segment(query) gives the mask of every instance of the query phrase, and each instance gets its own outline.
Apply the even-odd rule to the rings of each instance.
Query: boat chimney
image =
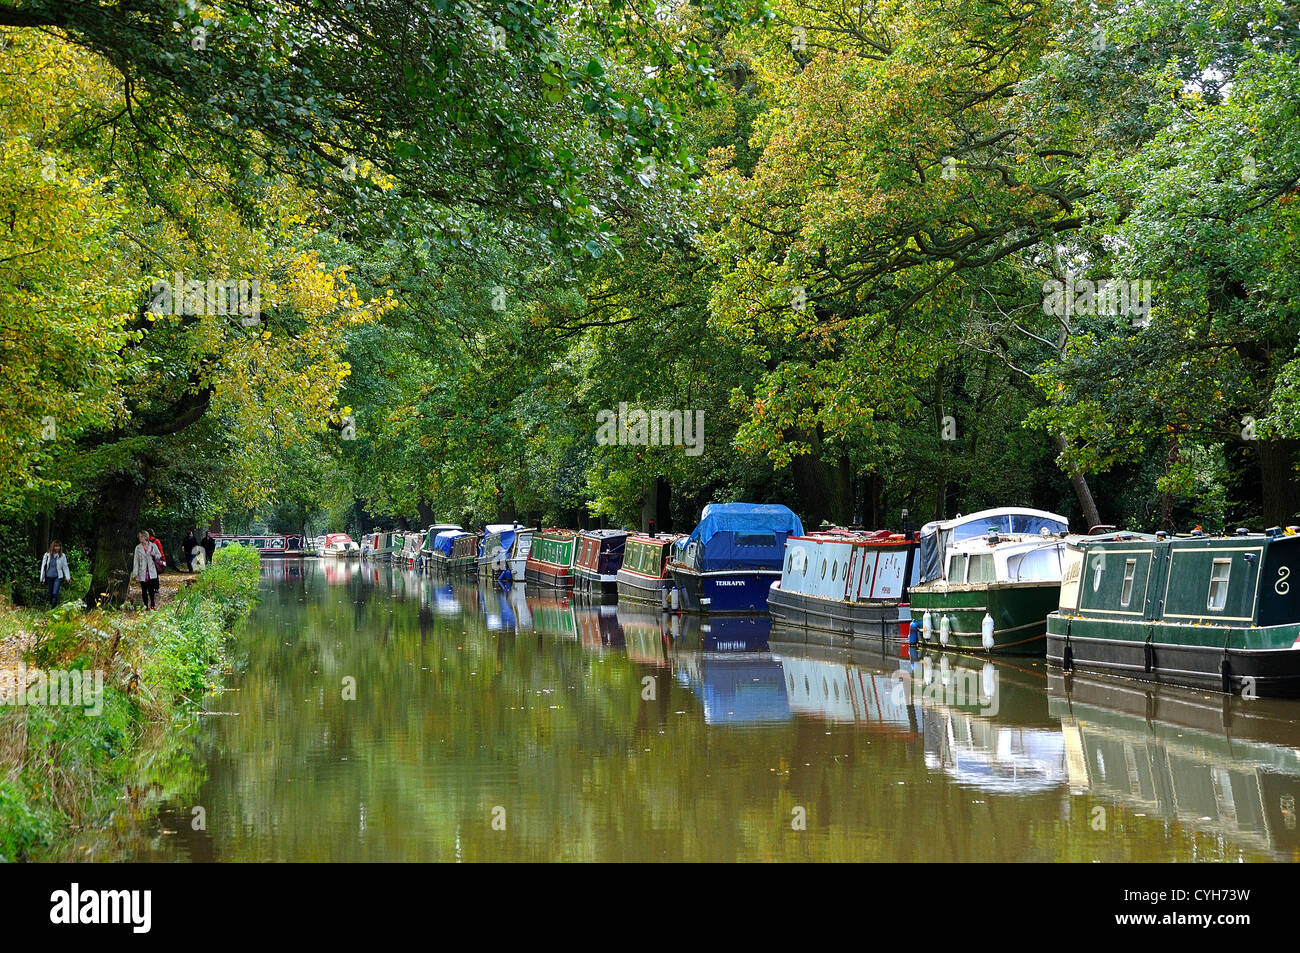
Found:
[[[909,516],[909,509],[905,508],[901,510],[903,534],[906,540],[911,541],[914,535],[914,529]]]
[[[648,535],[652,538],[656,537],[656,523],[653,519],[648,522]]]

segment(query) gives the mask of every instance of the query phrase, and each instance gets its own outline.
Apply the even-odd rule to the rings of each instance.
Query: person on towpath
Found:
[[[159,572],[163,561],[161,551],[151,540],[148,532],[142,529],[138,534],[138,542],[133,555],[132,577],[140,582],[142,600],[146,612],[157,608],[157,598],[159,587]]]
[[[47,553],[43,555],[40,570],[41,579],[49,593],[51,609],[57,605],[60,588],[64,581],[71,582],[71,577],[66,556],[58,539],[52,541]]]

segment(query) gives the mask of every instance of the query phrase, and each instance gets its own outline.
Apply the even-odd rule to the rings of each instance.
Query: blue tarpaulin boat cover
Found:
[[[454,544],[457,539],[470,535],[469,533],[454,531],[449,531],[438,534],[434,541],[434,550],[450,557],[452,553]]]
[[[701,521],[689,537],[675,543],[675,558],[699,571],[705,572],[736,569],[780,569],[784,559],[785,539],[791,535],[803,535],[804,531],[799,517],[783,504],[724,503],[707,505],[704,509]]]
[[[517,529],[522,528],[516,524],[490,524],[484,527],[485,536],[500,533],[500,546],[502,551],[507,554],[512,552],[516,537]],[[485,556],[494,555],[490,553],[484,553]]]

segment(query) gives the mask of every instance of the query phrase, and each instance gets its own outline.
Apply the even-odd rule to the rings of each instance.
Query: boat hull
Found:
[[[544,587],[563,589],[572,589],[574,585],[574,579],[572,569],[566,566],[559,566],[531,561],[526,565],[525,576],[526,583]]]
[[[987,586],[949,586],[945,584],[915,587],[909,592],[913,624],[921,626],[917,639],[928,647],[978,653],[1041,656],[1045,653],[1047,617],[1059,604],[1060,582],[1024,583],[995,583]],[[993,619],[992,647],[985,647],[983,629],[986,614]],[[944,639],[942,621],[948,619],[946,643]],[[928,613],[932,619],[928,629],[923,622]]]
[[[1300,637],[1300,624],[1255,627],[1232,627],[1089,618],[1053,613],[1047,620],[1047,656],[1049,663],[1067,669],[1120,675],[1156,683],[1263,697],[1300,698],[1300,649],[1292,648]]]
[[[674,586],[671,577],[652,577],[626,570],[620,570],[616,577],[616,590],[620,601],[649,604],[659,607],[666,605],[667,600],[666,593]]]
[[[771,587],[768,598],[768,610],[776,622],[787,626],[829,632],[856,638],[886,639],[900,642],[908,639],[908,607],[904,605],[876,602],[849,602],[793,591],[784,591],[778,583]]]
[[[614,574],[608,574],[602,575],[584,567],[578,566],[573,571],[574,580],[573,584],[575,591],[604,595],[618,595],[618,577]]]
[[[675,587],[679,592],[679,606],[683,611],[715,613],[743,612],[747,613],[764,612],[768,607],[768,596],[771,585],[780,578],[780,570],[728,570],[703,573],[674,564],[669,570]]]

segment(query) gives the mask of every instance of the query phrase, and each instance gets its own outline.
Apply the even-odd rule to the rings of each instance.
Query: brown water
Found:
[[[1058,678],[1041,661],[1002,666],[960,657],[905,659],[879,644],[812,644],[801,634],[772,629],[767,617],[701,622],[517,588],[509,594],[469,579],[447,582],[392,568],[310,561],[264,565],[263,602],[237,637],[231,689],[213,701],[188,748],[199,778],[131,840],[123,856],[141,860],[299,861],[480,860],[1247,860],[1297,857],[1296,801],[1300,791],[1300,706],[1149,688],[1133,682]]]

